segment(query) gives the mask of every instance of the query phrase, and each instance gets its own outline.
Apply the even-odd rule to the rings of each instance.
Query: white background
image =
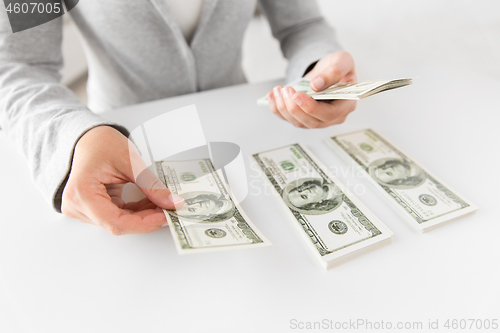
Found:
[[[272,83],[234,87],[149,104],[108,115],[130,126],[166,111],[196,102],[207,141],[229,141],[239,144],[246,156],[251,194],[243,204],[247,214],[274,245],[270,248],[182,257],[177,255],[168,228],[150,234],[114,237],[95,227],[83,224],[54,213],[31,183],[24,161],[8,143],[4,132],[0,132],[2,186],[0,190],[2,209],[0,228],[0,332],[291,332],[292,318],[302,322],[328,320],[336,322],[365,319],[375,322],[422,322],[425,329],[429,320],[439,319],[441,329],[446,319],[500,319],[500,258],[498,203],[498,145],[500,70],[500,6],[495,1],[321,1],[325,14],[335,27],[341,44],[355,56],[359,79],[416,77],[414,85],[361,100],[345,124],[318,131],[296,129],[255,105],[255,100],[272,87]],[[294,142],[305,144],[395,233],[393,244],[364,255],[327,272],[319,264],[269,194],[257,192],[265,185],[251,167],[249,154]],[[415,233],[364,181],[355,174],[321,142],[323,137],[367,127],[373,127],[479,207],[479,212],[423,234]],[[283,76],[283,62],[273,50],[272,40],[257,39],[263,57],[244,58],[249,80],[256,82]],[[248,32],[245,48],[257,36]],[[248,72],[248,66],[262,67],[262,72]]]

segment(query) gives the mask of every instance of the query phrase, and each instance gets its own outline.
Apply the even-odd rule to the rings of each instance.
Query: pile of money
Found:
[[[328,269],[348,258],[387,243],[391,241],[392,232],[332,175],[328,171],[308,150],[298,144],[294,144],[252,155],[275,190],[281,207],[285,209],[291,223],[297,227],[300,234],[311,249],[316,258]]]
[[[347,259],[391,242],[393,233],[356,197],[306,148],[297,143],[255,154],[253,157],[278,200],[277,207],[281,207],[289,220],[275,222],[293,224],[311,252],[327,270]],[[191,157],[163,154],[180,160],[167,159],[155,161],[149,145],[147,150],[159,178],[174,194],[183,198],[185,202],[174,210],[164,210],[177,249],[180,254],[261,247],[271,245],[243,211],[239,203],[247,193],[243,189],[247,183],[229,182],[238,174],[237,180],[245,176],[244,167],[242,173],[235,172],[235,164],[230,168],[216,169],[210,157],[213,150],[187,151]],[[330,137],[325,140],[331,148],[360,171],[412,226],[423,232],[449,221],[476,211],[477,207],[440,180],[426,169],[372,129],[366,129],[350,133]],[[301,89],[313,96],[337,96],[332,98],[362,98],[378,92],[411,83],[410,79],[382,81],[333,86],[321,93],[311,92],[308,80],[295,81],[296,91]],[[232,178],[228,178],[227,170],[231,170]],[[227,184],[237,184],[231,188]]]
[[[320,92],[316,92],[310,88],[310,80],[306,78],[301,78],[287,85],[291,87],[296,91],[306,93],[316,100],[328,100],[343,99],[358,100],[384,91],[401,87],[408,85],[412,83],[412,79],[398,79],[392,80],[370,81],[347,83],[339,83],[331,86]],[[257,100],[257,105],[268,105],[267,95]]]
[[[451,189],[427,170],[405,154],[386,139],[371,129],[367,129],[346,134],[334,136],[327,139],[327,143],[337,152],[355,167],[363,173],[366,177],[401,214],[411,225],[423,232],[431,229],[439,225],[476,211],[477,207]]]
[[[185,200],[184,205],[174,210],[164,210],[177,249],[180,254],[244,248],[253,248],[270,245],[269,241],[261,234],[245,214],[239,205],[233,200],[221,170],[215,170],[210,159],[197,159],[184,161],[170,161],[164,160],[156,162],[156,167],[159,178],[172,192]]]

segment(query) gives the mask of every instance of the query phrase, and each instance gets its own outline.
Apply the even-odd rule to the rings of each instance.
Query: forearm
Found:
[[[287,82],[294,80],[302,76],[309,65],[329,54],[339,51],[342,49],[337,41],[334,29],[325,22],[315,1],[290,1],[260,0],[265,11],[271,26],[274,37],[279,40],[283,54],[289,61],[287,72]]]
[[[10,139],[18,148],[24,156],[28,164],[34,183],[56,210],[60,211],[60,198],[66,177],[70,169],[74,147],[79,138],[91,128],[109,123],[94,114],[78,101],[71,91],[59,83],[57,73],[45,67],[13,62],[0,62],[0,127],[7,132]]]
[[[308,67],[313,63],[332,53],[340,51],[342,48],[337,42],[332,28],[322,19],[311,23],[304,26],[298,31],[284,39],[282,43],[282,48],[286,58],[290,61],[287,70],[287,83],[302,76]]]

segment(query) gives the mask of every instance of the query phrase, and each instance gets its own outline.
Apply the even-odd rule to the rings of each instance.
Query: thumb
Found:
[[[143,160],[136,147],[131,140],[128,140],[129,158],[127,172],[129,180],[134,182],[146,196],[150,201],[159,207],[170,210],[173,210],[182,206],[184,202],[184,199],[172,193],[158,178],[146,164]]]
[[[182,206],[184,202],[184,199],[176,195],[169,190],[158,178],[149,168],[145,168],[136,178],[135,183],[146,196],[150,201],[159,207],[170,210],[173,210]]]
[[[316,91],[320,91],[325,89],[330,86],[339,82],[348,75],[354,74],[354,61],[351,55],[347,52],[336,52],[322,59],[317,65],[317,71],[312,72],[311,88]]]

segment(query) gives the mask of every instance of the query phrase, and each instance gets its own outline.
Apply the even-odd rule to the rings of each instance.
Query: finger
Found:
[[[352,57],[349,53],[345,52],[338,52],[329,56],[327,65],[311,80],[311,88],[316,91],[320,91],[330,86],[339,82],[348,75],[353,76],[354,70],[354,61]]]
[[[86,191],[82,196],[82,213],[98,225],[114,235],[119,235],[133,233],[146,233],[151,232],[161,227],[165,223],[165,219],[163,215],[154,209],[145,210],[132,213],[126,210],[119,208],[111,202],[110,198],[105,191],[105,187],[101,184],[102,188],[95,191]]]
[[[279,86],[278,86],[273,89],[273,91],[276,102],[277,107],[280,113],[283,117],[285,119],[296,127],[303,128],[306,126],[289,114],[284,101],[283,92],[284,92],[283,87]]]
[[[283,94],[287,110],[291,116],[292,116],[298,121],[303,124],[307,128],[316,128],[320,127],[321,121],[313,116],[308,114],[304,112],[300,106],[301,100],[299,99],[293,99],[295,92],[294,88],[288,87],[284,88],[285,93]]]
[[[274,114],[284,120],[286,120],[281,114],[277,108],[276,103],[273,92],[269,92],[267,95],[269,106],[269,107],[273,114]]]
[[[134,202],[131,202],[125,203],[123,207],[121,208],[126,209],[132,211],[132,212],[141,210],[145,207],[150,205],[154,205],[153,209],[154,208],[158,207],[148,199],[150,198],[143,198],[142,200]]]
[[[339,82],[340,83],[356,82],[357,80],[356,72],[352,71],[342,78]]]
[[[131,140],[128,140],[128,159],[122,162],[118,169],[128,181],[135,183],[144,194],[156,205],[163,208],[172,210],[183,205],[184,200],[172,193],[168,189],[148,167],[142,158],[136,147]]]
[[[108,194],[111,198],[112,202],[120,208],[124,208],[123,207],[125,203],[123,199],[122,198],[123,184],[108,184],[107,183],[106,188]]]
[[[121,197],[123,189],[124,184],[106,184],[105,186],[107,191],[110,196],[116,196]]]
[[[341,118],[346,116],[355,109],[356,105],[356,101],[350,100],[336,100],[331,102],[327,102],[317,101],[312,98],[306,94],[302,93],[296,93],[292,98],[293,101],[300,104],[301,109],[307,114],[312,116],[318,119],[322,122],[331,124],[335,122],[335,120],[341,119]]]
[[[142,210],[135,212],[129,212],[129,213],[140,217],[149,221],[155,220],[155,224],[159,224],[163,225],[166,221],[165,215],[162,209],[157,207],[153,208],[151,208]],[[156,231],[156,226],[155,229]]]
[[[125,204],[124,200],[120,198],[112,196],[110,196],[110,198],[113,204],[114,204],[119,208],[123,208]]]
[[[138,212],[139,212],[147,210],[155,210],[157,208],[161,208],[159,207],[153,203],[149,203],[147,204],[146,204],[138,208],[139,209],[135,211]]]
[[[182,198],[172,193],[146,165],[140,156],[135,155],[131,158],[132,170],[134,170],[133,181],[146,196],[148,199],[159,207],[171,210],[181,207],[184,202]],[[138,170],[142,171],[137,175]]]

